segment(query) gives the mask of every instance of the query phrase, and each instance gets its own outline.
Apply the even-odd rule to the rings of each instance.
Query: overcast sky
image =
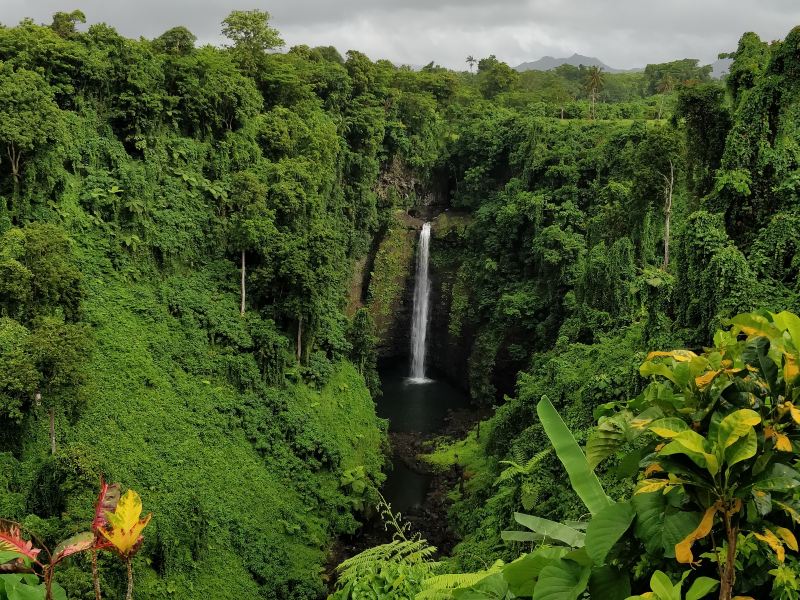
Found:
[[[85,12],[89,23],[106,22],[126,36],[151,38],[176,25],[186,25],[202,42],[220,44],[219,23],[231,10],[258,8],[269,11],[287,44],[334,45],[342,51],[359,49],[374,59],[386,58],[398,63],[421,65],[432,61],[454,68],[464,68],[464,58],[470,54],[478,58],[492,54],[512,65],[546,56],[566,56],[576,53],[598,57],[612,67],[629,68],[686,57],[712,62],[719,52],[733,50],[742,32],[754,31],[767,40],[783,38],[791,27],[800,24],[800,0],[559,0],[123,0],[0,0],[0,22],[11,26],[24,17],[48,23],[53,12],[78,8]]]

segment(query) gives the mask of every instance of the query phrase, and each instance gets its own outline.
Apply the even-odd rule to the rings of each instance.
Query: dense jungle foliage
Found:
[[[366,551],[367,564],[352,559],[341,566],[350,590],[342,586],[337,597],[438,598],[621,598],[640,592],[651,598],[799,598],[796,528],[798,517],[797,446],[793,403],[797,401],[798,319],[788,312],[800,311],[798,161],[800,28],[770,45],[749,32],[742,37],[725,84],[674,75],[678,65],[648,67],[642,77],[658,77],[653,88],[664,93],[638,104],[665,105],[663,120],[553,119],[532,102],[517,110],[500,101],[467,106],[453,122],[443,165],[452,181],[454,213],[441,220],[432,248],[434,264],[451,274],[443,295],[449,309],[449,333],[470,348],[469,387],[474,401],[497,406],[495,415],[463,440],[443,443],[427,460],[442,468],[455,466],[464,484],[452,490],[451,522],[463,539],[452,556],[439,564],[389,545]],[[723,438],[723,422],[738,433]],[[398,567],[411,572],[397,584]]]
[[[385,468],[386,424],[376,417],[376,341],[408,255],[373,254],[384,239],[403,251],[398,217],[443,187],[449,211],[434,224],[433,268],[452,272],[444,296],[450,334],[470,352],[468,388],[476,404],[498,405],[495,415],[463,440],[441,445],[428,460],[445,468],[457,464],[465,483],[452,491],[452,526],[463,540],[451,558],[439,557],[382,506],[396,539],[343,563],[335,598],[578,598],[588,585],[598,599],[651,591],[660,598],[680,598],[675,544],[692,533],[701,567],[689,577],[687,598],[700,598],[713,577],[742,595],[791,599],[800,595],[791,524],[795,516],[793,406],[794,362],[800,338],[785,310],[799,311],[798,92],[800,29],[769,45],[750,33],[743,36],[724,87],[693,59],[648,66],[644,73],[610,74],[585,67],[518,73],[491,55],[455,72],[430,64],[417,71],[330,47],[285,46],[263,11],[235,11],[221,24],[227,47],[197,46],[194,34],[179,25],[152,40],[130,40],[76,12],[55,14],[52,23],[0,27],[0,518],[20,523],[24,535],[52,548],[91,523],[100,476],[138,491],[152,518],[133,562],[137,598],[321,598],[328,593],[327,553],[334,537],[353,533],[377,502]],[[712,445],[733,407],[741,411],[730,448],[753,447],[769,459],[743,458],[734,472],[778,473],[783,488],[757,489],[737,507],[731,493],[718,499],[687,492],[689,475],[715,478],[705,454],[731,458]],[[96,598],[88,556],[75,554],[60,565],[54,579],[69,598]],[[107,597],[122,597],[127,581],[125,563],[100,553],[100,580]],[[682,458],[654,459],[655,435],[706,436]],[[598,439],[594,430],[615,434],[603,461],[587,462],[577,444]],[[352,302],[352,282],[365,260],[374,265],[369,294]],[[675,516],[672,537],[655,540],[641,512],[653,519]],[[651,404],[673,429],[630,425]],[[679,373],[685,354],[653,356],[639,375],[649,349],[692,353],[692,380]],[[17,598],[27,582],[3,575],[0,597]],[[635,494],[639,461],[657,495]],[[741,406],[723,394],[723,380],[742,393]],[[765,311],[736,324],[727,319],[758,308]],[[721,550],[734,547],[736,578]],[[533,587],[560,579],[562,587],[546,593]],[[516,521],[535,532],[505,533]],[[564,468],[584,485],[566,487]]]

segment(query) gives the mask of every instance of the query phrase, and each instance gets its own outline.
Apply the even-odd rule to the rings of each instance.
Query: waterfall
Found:
[[[425,376],[425,360],[430,288],[429,267],[430,223],[425,223],[420,233],[417,254],[417,259],[413,305],[411,337],[411,381],[421,383],[428,381]]]

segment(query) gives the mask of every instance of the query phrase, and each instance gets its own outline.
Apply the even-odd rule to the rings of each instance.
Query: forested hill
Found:
[[[553,518],[579,511],[554,463],[507,478],[510,487],[493,486],[500,459],[529,459],[546,444],[532,405],[545,392],[577,428],[589,426],[594,406],[639,390],[635,366],[649,346],[706,345],[716,326],[739,309],[798,307],[797,31],[772,46],[746,34],[724,88],[692,59],[648,66],[644,73],[616,74],[576,67],[520,74],[492,56],[477,61],[477,72],[455,72],[430,64],[417,72],[329,47],[296,46],[287,50],[263,11],[235,11],[221,24],[228,47],[197,46],[192,32],[176,26],[154,40],[124,38],[106,24],[83,25],[82,12],[55,14],[52,23],[0,27],[0,517],[22,524],[25,537],[51,548],[91,524],[100,477],[138,491],[152,519],[133,561],[137,598],[321,598],[328,592],[327,555],[334,537],[353,533],[375,504],[385,468],[386,424],[375,416],[377,333],[399,291],[404,219],[412,211],[436,213],[431,264],[441,277],[436,323],[459,348],[468,374],[462,382],[479,405],[503,404],[480,438],[474,432],[457,455],[445,447],[438,461],[475,470],[466,489],[454,494],[453,528],[464,540],[452,564],[461,570],[510,554],[498,541],[518,505],[537,503]],[[95,598],[89,555],[77,555],[59,564],[54,580],[73,598]],[[102,551],[99,578],[106,597],[122,597],[127,582],[125,562]]]

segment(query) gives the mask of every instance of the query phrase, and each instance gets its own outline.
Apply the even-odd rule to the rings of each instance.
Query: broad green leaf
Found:
[[[685,600],[700,600],[715,590],[716,590],[719,585],[719,581],[708,577],[698,577],[692,584],[688,591],[687,591]]]
[[[656,570],[651,577],[650,584],[652,590],[659,598],[659,600],[680,600],[680,598],[675,598],[675,587],[667,575],[660,570]]]
[[[629,502],[621,502],[606,507],[593,517],[587,528],[585,544],[587,553],[594,563],[599,566],[604,564],[608,553],[629,528],[635,515],[635,511]]]
[[[554,539],[573,547],[582,547],[585,542],[586,534],[561,523],[542,518],[535,516],[522,513],[514,513],[515,520],[521,525],[546,538]]]
[[[27,585],[21,581],[12,585],[6,584],[5,589],[8,600],[45,600],[46,596],[46,589],[44,584],[32,585]]]
[[[670,439],[675,437],[682,432],[689,429],[688,425],[681,419],[676,417],[666,417],[652,422],[649,427],[650,430],[657,435],[661,437]]]
[[[725,461],[729,468],[742,461],[748,460],[756,455],[757,449],[757,435],[754,428],[750,428],[747,434],[725,450]]]
[[[23,557],[24,555],[18,552],[12,551],[6,551],[0,550],[0,565]]]
[[[503,567],[502,572],[511,592],[517,597],[532,596],[535,584],[542,569],[549,564],[563,557],[568,551],[564,546],[555,546],[551,547],[543,547],[521,557]]]
[[[758,336],[762,336],[766,338],[781,338],[781,330],[774,324],[769,322],[766,317],[753,313],[744,313],[730,319],[729,323],[734,326],[732,333],[740,331],[744,333],[749,337]]]
[[[659,451],[659,455],[667,456],[677,454],[684,454],[699,466],[707,469],[712,476],[716,475],[719,471],[719,463],[715,455],[709,452],[707,448],[707,441],[703,436],[692,430],[686,430],[675,436],[672,441]]]
[[[633,496],[631,503],[636,512],[635,531],[637,537],[644,543],[648,553],[655,554],[662,546],[662,530],[664,519],[664,512],[667,506],[667,498],[660,492],[644,493]]]
[[[509,531],[501,531],[501,540],[508,542],[534,542],[543,540],[544,536],[540,534],[529,531]]]
[[[776,314],[772,314],[774,324],[781,330],[788,332],[794,346],[795,350],[800,350],[800,317],[787,311]]]
[[[617,568],[609,566],[604,566],[592,570],[589,582],[590,597],[605,600],[624,600],[630,596],[631,590],[630,577],[627,573]]]
[[[534,590],[534,599],[539,600],[576,600],[586,589],[591,572],[591,568],[587,566],[582,566],[570,560],[560,559],[542,569]]]
[[[452,590],[452,598],[456,600],[502,600],[507,597],[508,585],[502,573],[496,573],[485,578],[468,588]]]
[[[593,516],[612,502],[605,493],[596,475],[589,464],[582,450],[552,404],[547,398],[543,397],[537,405],[537,413],[545,431],[567,472],[573,489]]]
[[[759,414],[752,410],[748,409],[739,409],[729,414],[723,418],[718,427],[717,435],[719,445],[725,450],[745,435],[761,422],[761,418]]]
[[[678,380],[673,372],[670,368],[663,364],[650,361],[647,361],[641,365],[639,371],[642,377],[656,376],[656,375],[664,377],[676,384],[678,384]]]
[[[586,447],[586,456],[591,468],[595,468],[598,465],[606,458],[618,450],[625,441],[624,431],[613,421],[609,419],[594,428],[589,435]]]
[[[788,491],[797,488],[800,484],[800,473],[788,466],[780,463],[776,463],[766,472],[759,476],[757,480],[752,485],[752,490],[768,491]]]
[[[758,337],[749,340],[743,351],[742,356],[743,360],[748,364],[758,369],[769,386],[770,391],[774,394],[778,392],[777,387],[777,381],[779,365],[769,356],[770,342],[766,337]]]

